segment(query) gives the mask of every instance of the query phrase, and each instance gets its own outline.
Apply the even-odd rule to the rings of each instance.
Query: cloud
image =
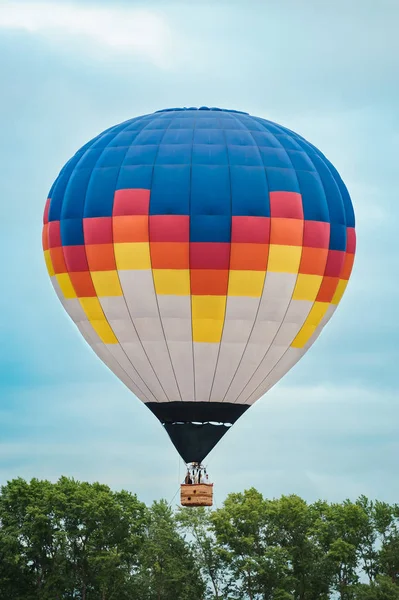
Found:
[[[348,496],[353,499],[361,493],[392,502],[399,492],[399,482],[391,476],[398,451],[399,416],[396,391],[381,393],[381,389],[335,383],[330,385],[279,385],[252,407],[220,442],[207,461],[215,485],[216,504],[220,503],[228,493],[255,486],[268,497],[278,496],[282,493],[298,493],[310,501],[322,497],[338,501]],[[62,474],[89,481],[101,480],[118,489],[124,487],[137,493],[145,502],[160,497],[172,498],[183,475],[184,468],[165,432],[147,408],[114,380],[108,384],[64,384],[14,388],[10,391],[3,390],[3,407],[0,413],[0,476],[3,481],[19,475],[28,478],[35,476],[55,480]]]
[[[72,3],[38,2],[16,2],[7,0],[3,4],[0,13],[0,29],[25,31],[26,33],[44,36],[57,44],[61,43],[70,49],[72,45],[80,42],[92,44],[94,51],[103,54],[104,50],[132,54],[145,59],[162,68],[172,67],[175,52],[174,45],[174,36],[169,25],[163,16],[156,12],[144,9],[113,7],[83,5]]]
[[[2,388],[2,408],[0,412],[0,477],[3,482],[19,476],[29,479],[33,477],[45,478],[54,481],[64,474],[81,480],[102,481],[117,489],[124,488],[136,492],[143,501],[150,501],[155,497],[172,498],[177,488],[178,457],[166,434],[151,412],[113,377],[110,383],[60,383],[45,385],[24,385]]]
[[[399,450],[398,435],[399,431],[398,422],[399,410],[396,391],[382,393],[378,388],[372,389],[365,386],[343,385],[337,382],[324,386],[290,386],[280,384],[254,405],[221,441],[209,457],[210,471],[218,484],[216,491],[220,500],[224,493],[254,486],[260,490],[268,497],[278,496],[282,493],[296,493],[312,501],[320,497],[338,501],[348,497],[353,499],[361,493],[392,502],[399,492],[399,483],[390,476]],[[227,475],[234,464],[234,477]]]
[[[396,280],[398,211],[395,200],[398,145],[397,106],[398,37],[395,32],[399,8],[398,0],[347,4],[347,0],[326,3],[320,12],[318,0],[282,0],[278,3],[257,3],[255,13],[239,2],[168,2],[149,0],[144,3],[76,0],[35,2],[0,0],[0,68],[5,92],[0,99],[4,151],[0,158],[6,175],[0,182],[1,239],[0,253],[7,258],[3,268],[4,291],[0,298],[2,346],[0,350],[0,477],[3,481],[16,475],[56,478],[63,473],[84,479],[97,479],[138,492],[141,498],[172,497],[177,488],[178,456],[156,419],[112,375],[87,346],[59,304],[44,269],[40,247],[41,217],[47,191],[62,164],[87,140],[114,123],[167,106],[209,104],[242,109],[289,126],[319,147],[339,170],[353,198],[357,219],[358,249],[353,276],[341,306],[315,346],[266,397],[249,410],[209,457],[217,504],[230,491],[255,485],[267,496],[296,492],[311,500],[321,496],[337,500],[363,492],[389,500],[398,498],[399,480],[392,477],[399,448],[397,388],[398,337]]]

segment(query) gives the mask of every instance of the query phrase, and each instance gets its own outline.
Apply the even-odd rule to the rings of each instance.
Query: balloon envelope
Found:
[[[334,167],[314,146],[292,131],[266,120],[235,111],[215,109],[170,109],[132,119],[109,129],[81,148],[62,170],[51,189],[44,213],[43,243],[45,258],[51,281],[66,311],[97,355],[162,422],[185,462],[201,461],[234,422],[305,354],[334,312],[346,288],[354,260],[355,246],[354,214],[348,191]]]

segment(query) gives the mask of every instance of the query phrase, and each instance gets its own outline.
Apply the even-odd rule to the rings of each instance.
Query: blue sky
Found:
[[[208,458],[212,477],[216,480],[216,502],[221,502],[227,493],[254,485],[269,497],[295,492],[310,500],[322,497],[333,501],[362,494],[394,502],[399,492],[399,479],[395,476],[399,451],[398,306],[397,159],[399,149],[398,74],[399,68],[399,40],[396,30],[399,14],[398,0],[323,1],[313,0],[174,2],[170,1],[24,2],[3,0],[0,12],[0,73],[1,77],[0,212],[1,287],[0,302],[0,482],[16,476],[58,478],[61,474],[101,481],[137,492],[142,499],[172,498],[178,486],[179,460],[157,420],[104,366],[84,342],[57,300],[46,273],[41,250],[41,219],[47,193],[60,168],[81,145],[107,127],[134,116],[167,107],[211,105],[243,110],[290,127],[319,147],[337,167],[351,192],[357,219],[358,250],[352,279],[341,305],[315,345],[293,370],[240,420]]]

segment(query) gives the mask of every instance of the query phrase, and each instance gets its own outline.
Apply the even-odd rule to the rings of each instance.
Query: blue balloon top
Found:
[[[230,242],[232,216],[270,216],[269,193],[275,191],[297,192],[302,195],[304,220],[330,222],[330,249],[345,250],[347,227],[355,227],[354,213],[348,192],[336,170],[321,152],[299,135],[275,123],[240,111],[203,107],[198,108],[171,108],[131,119],[108,129],[83,146],[65,166],[51,189],[50,198],[49,221],[61,221],[62,245],[84,244],[82,218],[112,216],[115,190],[138,188],[151,190],[150,214],[190,215],[190,241]]]

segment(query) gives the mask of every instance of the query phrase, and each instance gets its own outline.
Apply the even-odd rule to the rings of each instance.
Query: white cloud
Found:
[[[320,497],[335,501],[349,497],[353,499],[361,493],[392,502],[399,492],[399,482],[393,481],[390,475],[398,449],[397,393],[354,385],[350,386],[334,384],[328,385],[287,386],[279,384],[243,416],[210,456],[210,471],[217,484],[216,492],[220,501],[226,493],[254,486],[268,497],[277,497],[283,494],[296,493],[312,501]],[[234,465],[234,477],[229,476],[231,465]]]
[[[348,497],[354,498],[362,492],[391,502],[399,494],[399,482],[391,476],[398,451],[398,409],[396,392],[351,385],[288,386],[280,384],[243,416],[206,460],[210,467],[210,474],[215,483],[216,502],[218,506],[228,493],[255,486],[270,498],[285,493],[297,493],[311,501],[319,497],[338,500]],[[151,413],[127,391],[115,384],[69,384],[21,388],[6,396],[6,406],[0,413],[0,430],[4,431],[0,444],[0,477],[4,481],[17,476],[56,479],[63,474],[83,480],[100,480],[118,489],[124,487],[138,493],[139,497],[147,502],[160,497],[172,498],[178,487],[184,468],[166,434]]]
[[[176,38],[173,34],[169,25],[163,16],[153,11],[135,8],[88,6],[71,3],[39,2],[18,2],[5,0],[0,13],[0,29],[17,30],[44,36],[56,42],[70,46],[79,42],[94,44],[94,50],[103,54],[104,50],[134,55],[141,57],[162,68],[171,68],[175,53],[174,47]]]

